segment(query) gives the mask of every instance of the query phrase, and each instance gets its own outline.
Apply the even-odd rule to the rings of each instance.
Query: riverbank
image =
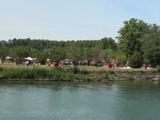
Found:
[[[157,70],[142,70],[136,69],[138,70],[134,69],[127,70],[121,69],[110,69],[112,70],[98,71],[88,71],[88,73],[87,74],[83,74],[82,77],[83,78],[85,78],[85,80],[92,81],[124,81],[141,80],[145,80],[156,81],[160,80],[160,72]],[[79,78],[79,73],[78,76]]]
[[[86,67],[68,68],[60,68],[40,67],[22,67],[24,66],[18,67],[7,67],[3,66],[1,67],[0,68],[0,81],[44,81],[66,81],[77,82],[100,81],[104,82],[111,81],[115,81],[142,80],[160,80],[160,72],[156,69],[144,70],[146,69],[110,69],[102,68],[90,67]]]

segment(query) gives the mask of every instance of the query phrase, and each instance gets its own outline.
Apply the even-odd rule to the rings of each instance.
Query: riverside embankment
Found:
[[[108,81],[112,81],[139,80],[160,80],[160,74],[159,70],[155,69],[146,70],[144,69],[98,69],[97,67],[97,70],[87,69],[73,68],[75,69],[52,68],[48,68],[36,67],[38,68],[30,67],[23,67],[17,68],[11,67],[0,67],[0,81],[44,81],[67,81],[76,82],[101,81],[103,82]]]

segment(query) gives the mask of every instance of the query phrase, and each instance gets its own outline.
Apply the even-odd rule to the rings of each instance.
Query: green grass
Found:
[[[124,78],[124,76],[127,80],[129,75],[130,76],[141,74],[142,74],[142,77],[144,73],[149,74],[151,74],[155,71],[156,74],[157,69],[153,69],[147,70],[140,68],[142,69],[108,69],[107,66],[100,67],[90,66],[79,66],[76,68],[71,68],[68,66],[62,66],[59,68],[55,68],[47,66],[44,66],[40,65],[36,67],[30,66],[24,67],[26,66],[21,65],[9,64],[2,64],[4,65],[0,65],[0,80],[28,80],[43,81],[47,80],[58,81],[72,81],[76,80],[83,81],[91,80],[91,81],[110,80],[119,80],[119,78]]]
[[[6,79],[10,80],[8,79],[15,80],[25,80],[29,79],[38,80],[72,80],[74,76],[73,72],[71,70],[59,69],[47,68],[43,67],[45,68],[39,67],[36,68],[32,67],[9,67],[11,68],[7,67],[0,67],[0,79]]]

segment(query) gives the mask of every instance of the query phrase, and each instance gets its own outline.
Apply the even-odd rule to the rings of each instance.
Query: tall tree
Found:
[[[143,62],[143,57],[139,57],[139,56],[143,56],[142,46],[142,42],[141,39],[145,34],[149,32],[149,25],[146,23],[144,21],[133,18],[128,21],[126,21],[124,22],[124,26],[120,29],[119,34],[119,46],[121,50],[125,53],[130,63],[130,66],[137,68],[142,66]]]
[[[134,52],[142,52],[141,48],[142,46],[141,40],[140,40],[144,35],[144,34],[148,32],[149,28],[147,23],[146,23],[141,20],[135,19],[133,18],[128,21],[126,21],[124,22],[124,26],[120,29],[119,34],[119,46],[121,50],[125,52],[125,53],[128,58],[134,54]]]
[[[149,63],[150,64],[154,67],[157,65],[160,65],[160,32],[154,32],[156,33],[147,34],[143,39],[143,45],[144,57],[145,63]]]

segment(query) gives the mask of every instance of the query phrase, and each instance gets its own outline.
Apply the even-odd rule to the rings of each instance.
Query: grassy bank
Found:
[[[150,70],[138,69],[107,69],[104,67],[96,68],[98,67],[90,67],[82,66],[74,69],[62,67],[63,68],[54,68],[43,66],[36,67],[28,66],[30,67],[18,66],[14,66],[2,65],[4,66],[0,66],[0,80],[3,81],[7,81],[5,80],[12,81],[25,81],[29,80],[34,81],[108,81],[127,80],[159,80],[160,78],[160,73],[158,70],[154,69]]]
[[[1,67],[0,70],[0,79],[3,80],[32,80],[30,79],[35,80],[70,80],[74,79],[73,76],[74,78],[73,72],[71,70],[59,69],[54,69],[38,68],[7,68]]]

